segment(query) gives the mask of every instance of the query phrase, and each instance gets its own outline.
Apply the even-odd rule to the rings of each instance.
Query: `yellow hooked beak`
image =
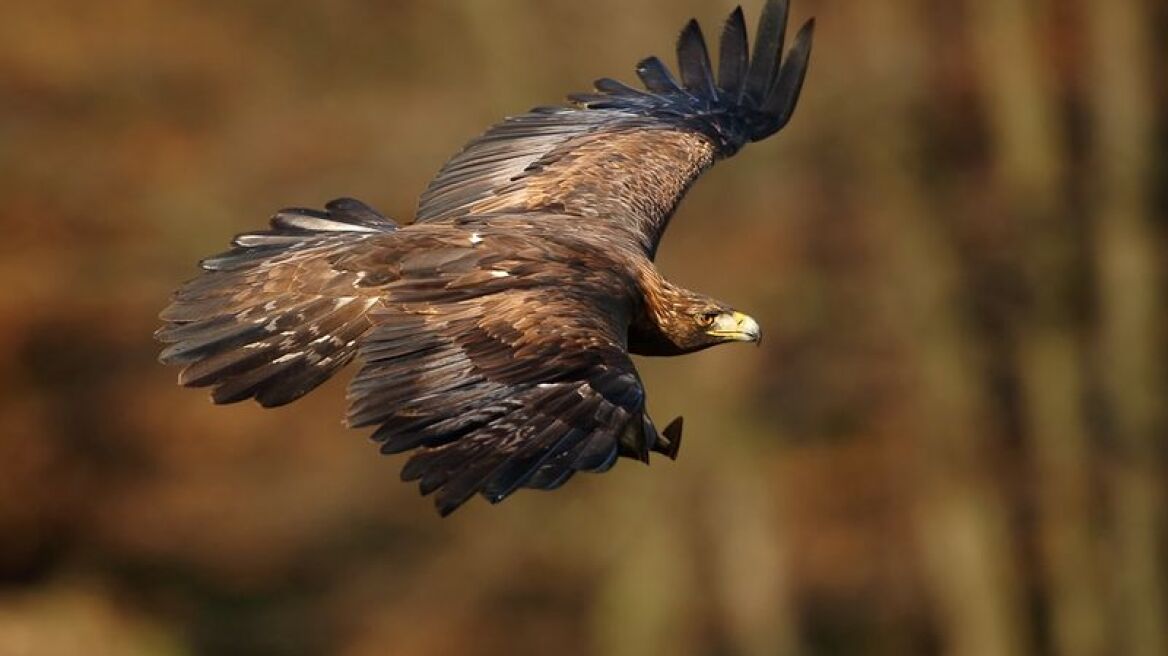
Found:
[[[721,314],[716,317],[706,334],[726,340],[752,342],[761,343],[761,331],[757,322],[752,317],[736,311]]]

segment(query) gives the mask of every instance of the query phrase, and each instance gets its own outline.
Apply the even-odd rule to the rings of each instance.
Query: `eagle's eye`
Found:
[[[716,319],[722,312],[714,310],[701,313],[696,316],[697,322],[702,326],[707,327],[713,324]]]

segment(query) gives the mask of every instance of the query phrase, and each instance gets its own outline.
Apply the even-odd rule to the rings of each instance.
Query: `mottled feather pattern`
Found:
[[[289,208],[274,215],[270,230],[236,236],[233,250],[205,259],[201,264],[207,273],[183,286],[160,316],[170,324],[158,331],[155,337],[169,345],[159,357],[164,363],[185,365],[179,383],[191,386],[212,386],[215,402],[228,403],[254,398],[264,406],[278,406],[293,401],[322,383],[356,354],[356,340],[369,327],[368,310],[381,301],[377,295],[359,287],[360,272],[345,271],[336,265],[343,252],[374,236],[393,233],[399,226],[358,201],[339,198],[322,211]]]
[[[622,456],[647,462],[652,451],[676,458],[681,441],[680,417],[658,432],[647,412],[645,391],[629,355],[679,355],[724,342],[703,318],[731,314],[727,305],[664,280],[651,261],[676,205],[699,174],[746,142],[763,138],[786,124],[796,104],[809,57],[811,23],[802,28],[788,57],[781,60],[787,3],[768,1],[752,57],[741,8],[732,13],[723,30],[716,76],[699,25],[689,22],[678,40],[679,79],[656,57],[645,59],[635,69],[647,91],[602,77],[592,93],[573,96],[573,106],[539,108],[496,125],[449,161],[422,196],[415,224],[400,225],[360,201],[339,198],[320,210],[293,208],[276,213],[267,230],[238,235],[229,251],[201,261],[204,273],[181,287],[161,316],[162,362],[181,366],[180,384],[210,388],[217,404],[252,399],[265,406],[283,405],[309,392],[354,358],[361,364],[347,391],[349,426],[371,428],[383,454],[411,453],[400,475],[434,497],[439,512],[446,516],[476,494],[496,503],[521,488],[556,489],[578,472],[605,472]]]

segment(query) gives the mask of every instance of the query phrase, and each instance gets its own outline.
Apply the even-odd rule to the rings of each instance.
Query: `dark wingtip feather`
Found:
[[[440,517],[444,518],[450,515],[462,505],[467,499],[457,500],[459,499],[447,499],[435,498],[435,506]]]
[[[642,81],[649,90],[659,94],[668,94],[677,93],[682,90],[666,65],[658,58],[654,56],[645,59],[638,63],[636,71]]]
[[[797,34],[795,42],[783,63],[777,79],[764,104],[763,111],[775,116],[776,125],[774,129],[778,130],[785,126],[792,116],[796,106],[808,67],[814,32],[815,22],[813,17],[803,25]]]
[[[747,142],[760,140],[774,133],[790,120],[806,73],[814,21],[810,21],[799,31],[795,45],[784,60],[783,53],[789,6],[788,0],[767,0],[758,25],[753,53],[750,49],[744,15],[740,7],[731,12],[722,30],[717,78],[713,74],[704,38],[696,21],[690,20],[681,32],[677,49],[681,82],[676,79],[660,59],[650,56],[639,63],[636,70],[648,92],[642,92],[606,78],[597,81],[594,93],[573,95],[570,99],[585,109],[615,110],[648,117],[704,134],[715,144],[722,158],[732,155]]]
[[[782,51],[789,7],[788,0],[768,0],[765,6],[757,29],[755,47],[746,80],[745,94],[757,105],[762,103],[773,84]]]
[[[749,46],[744,15],[740,5],[728,17],[723,28],[720,44],[719,59],[718,84],[722,91],[736,103],[740,97],[749,63]]]
[[[679,68],[684,86],[689,92],[697,97],[713,101],[718,97],[707,47],[700,26],[696,20],[691,19],[682,30],[677,43],[677,53]]]
[[[600,78],[593,83],[596,91],[606,94],[613,95],[639,97],[648,96],[643,92],[611,78]]]
[[[531,477],[525,485],[527,488],[549,491],[557,489],[565,484],[577,471],[569,468],[556,469],[551,467],[547,469],[541,470]]]

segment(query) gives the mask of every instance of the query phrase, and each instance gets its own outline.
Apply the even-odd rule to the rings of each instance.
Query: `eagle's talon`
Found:
[[[681,446],[683,423],[683,417],[678,416],[662,431],[662,435],[668,442],[668,447],[663,453],[672,460],[676,460]]]
[[[652,447],[652,451],[663,454],[672,460],[676,460],[680,449],[682,432],[682,427],[683,421],[682,417],[677,417],[659,434]]]

